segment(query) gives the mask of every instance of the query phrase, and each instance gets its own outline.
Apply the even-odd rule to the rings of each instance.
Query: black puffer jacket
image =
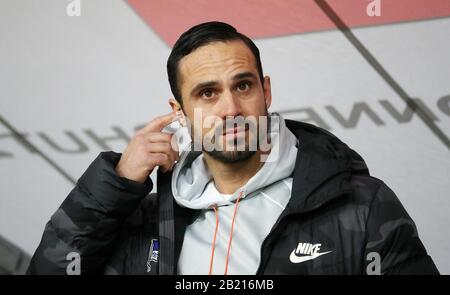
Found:
[[[292,196],[287,206],[261,246],[261,261],[257,274],[363,274],[379,272],[383,274],[438,274],[438,271],[419,238],[415,225],[393,192],[380,180],[371,176],[362,158],[329,132],[309,124],[286,120],[287,127],[300,139],[300,145],[293,177]],[[33,257],[28,270],[28,274],[64,274],[73,267],[71,251],[80,255],[81,274],[176,274],[178,257],[180,253],[186,226],[196,219],[196,211],[180,207],[174,202],[170,185],[171,173],[157,173],[157,194],[149,194],[152,188],[150,177],[143,185],[118,176],[114,169],[121,155],[113,152],[103,152],[90,166],[66,199],[47,224],[40,244]]]

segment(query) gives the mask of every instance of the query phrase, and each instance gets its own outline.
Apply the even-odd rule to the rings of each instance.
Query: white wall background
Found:
[[[121,0],[103,0],[83,1],[81,17],[67,17],[65,0],[0,0],[0,115],[18,131],[27,134],[27,139],[47,155],[74,179],[78,178],[100,151],[106,150],[90,137],[86,129],[102,137],[114,137],[114,125],[131,137],[135,127],[171,110],[166,101],[171,95],[164,66],[171,49]],[[271,76],[274,100],[271,111],[311,108],[331,127],[333,132],[364,157],[373,175],[384,180],[396,193],[416,223],[423,242],[442,273],[450,274],[450,259],[446,250],[450,248],[450,203],[449,150],[415,114],[409,122],[400,123],[379,103],[386,99],[402,113],[406,104],[374,70],[339,31],[321,32],[255,40],[261,51],[264,71]],[[437,107],[439,98],[450,95],[450,17],[432,20],[354,29],[353,32],[410,96],[420,98],[439,120],[434,123],[450,138],[450,116]],[[10,131],[0,122],[0,234],[32,254],[39,243],[45,223],[74,186],[39,156],[29,151],[10,135]],[[379,126],[363,114],[354,128],[344,128],[325,107],[332,106],[347,118],[356,103],[366,103],[385,124]],[[122,151],[126,145],[126,139],[108,140],[108,149]],[[68,130],[86,146],[87,150],[76,153],[77,146],[66,133]],[[305,111],[289,113],[288,118],[306,120]],[[58,151],[45,141],[42,133],[67,151]]]

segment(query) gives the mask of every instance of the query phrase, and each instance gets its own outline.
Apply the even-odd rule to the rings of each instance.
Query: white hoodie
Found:
[[[273,145],[268,159],[257,173],[243,186],[231,195],[223,195],[217,191],[202,154],[191,161],[186,152],[182,154],[179,163],[175,166],[172,178],[172,190],[175,200],[179,205],[193,209],[201,210],[199,217],[187,227],[181,252],[178,263],[178,274],[208,274],[210,269],[211,253],[214,246],[212,274],[224,274],[234,211],[236,210],[234,225],[228,263],[228,274],[255,274],[260,262],[260,249],[263,241],[286,206],[291,196],[292,176],[297,155],[297,138],[288,130],[282,117],[278,114],[272,112],[270,136]],[[213,238],[216,231],[216,224],[217,220],[218,225],[216,241],[213,246]],[[239,195],[241,195],[237,209],[235,204]],[[218,220],[215,211],[210,207],[217,206]]]

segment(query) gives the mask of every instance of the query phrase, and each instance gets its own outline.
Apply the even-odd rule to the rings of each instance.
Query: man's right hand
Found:
[[[167,134],[160,131],[172,122],[177,119],[177,114],[174,112],[155,119],[136,133],[124,151],[115,169],[119,176],[142,183],[146,182],[145,181],[156,166],[160,166],[163,172],[165,172],[172,169],[174,164],[179,158],[178,152],[172,149],[171,142],[173,134]]]

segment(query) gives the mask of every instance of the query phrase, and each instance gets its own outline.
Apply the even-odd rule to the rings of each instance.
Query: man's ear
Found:
[[[168,100],[169,104],[174,112],[182,111],[181,107],[178,101],[173,98],[171,98]]]
[[[182,126],[186,126],[185,121],[185,116],[180,104],[179,103],[178,101],[173,98],[170,98],[168,101],[173,111],[179,113],[181,116],[181,120],[179,121]]]
[[[265,76],[264,79],[264,83],[263,88],[265,100],[267,110],[270,106],[272,101],[271,86],[270,78],[269,76]]]

